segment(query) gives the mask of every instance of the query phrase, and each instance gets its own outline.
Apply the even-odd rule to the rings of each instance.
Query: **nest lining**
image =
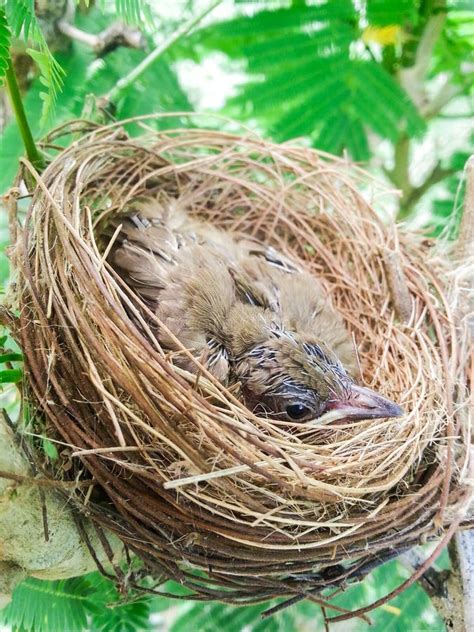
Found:
[[[466,422],[466,338],[449,306],[447,279],[452,268],[428,241],[383,222],[358,191],[365,187],[377,192],[376,184],[363,172],[344,161],[304,148],[274,145],[255,138],[193,129],[150,132],[139,139],[130,139],[120,126],[92,127],[53,160],[34,187],[32,201],[12,257],[20,273],[16,293],[20,311],[17,333],[24,351],[31,400],[60,439],[71,447],[62,456],[74,466],[55,465],[55,477],[91,481],[101,494],[80,487],[74,499],[97,524],[115,532],[155,575],[179,580],[195,598],[248,603],[277,596],[304,594],[366,574],[376,561],[439,534],[468,501],[469,431]],[[401,419],[359,421],[338,426],[280,424],[253,415],[201,366],[197,377],[176,366],[176,354],[161,348],[151,329],[157,318],[130,292],[107,262],[110,237],[104,237],[109,219],[130,206],[138,197],[153,198],[163,192],[179,201],[189,212],[219,227],[252,235],[299,262],[322,281],[353,335],[360,359],[362,382],[399,402],[408,413]],[[52,134],[50,143],[74,127]]]

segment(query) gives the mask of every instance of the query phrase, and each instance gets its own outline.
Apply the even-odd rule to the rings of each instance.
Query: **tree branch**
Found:
[[[424,81],[432,59],[433,48],[442,32],[446,18],[446,11],[440,11],[429,18],[424,29],[416,50],[414,64],[406,68],[402,68],[398,74],[399,83],[403,88],[415,104],[422,116],[426,116],[426,111],[430,109],[431,104],[426,93]]]
[[[415,206],[425,193],[433,186],[456,172],[455,168],[443,168],[439,161],[433,168],[422,184],[416,188],[411,186],[405,191],[401,201],[401,206],[397,217],[397,221],[404,221],[410,216]]]
[[[410,140],[407,136],[403,136],[396,142],[394,149],[394,165],[393,170],[385,169],[385,174],[395,186],[401,190],[404,197],[412,192],[412,186],[410,182],[409,172],[410,156]]]
[[[400,208],[397,217],[397,221],[402,221],[407,219],[412,212],[414,207],[426,192],[434,185],[455,173],[455,169],[442,167],[440,161],[436,164],[420,186],[415,187],[411,184],[409,168],[410,162],[410,139],[406,136],[402,136],[396,144],[394,150],[394,165],[393,169],[384,169],[385,176],[402,192]]]
[[[65,19],[60,19],[57,25],[59,31],[69,38],[89,46],[97,55],[105,55],[120,46],[135,48],[142,48],[145,42],[142,33],[138,30],[118,22],[111,25],[99,34],[96,35],[88,33],[76,27]]]
[[[464,617],[463,593],[463,586],[455,551],[454,538],[448,546],[452,567],[449,571],[438,571],[431,566],[418,581],[430,598],[433,605],[445,624],[447,630],[452,630],[456,632],[471,632]],[[399,561],[412,572],[421,567],[425,561],[426,556],[422,554],[419,548],[416,547],[400,556]]]
[[[455,632],[472,632],[474,628],[474,531],[470,530],[459,531],[449,543],[448,548],[451,564],[451,569],[438,571],[432,566],[420,577],[419,582],[430,597],[433,605],[445,623],[446,629]],[[418,546],[400,555],[399,561],[411,571],[419,569],[425,563],[427,556]],[[466,518],[469,519],[474,509],[472,504],[466,508]]]

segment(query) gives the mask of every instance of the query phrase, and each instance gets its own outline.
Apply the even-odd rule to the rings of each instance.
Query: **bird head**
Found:
[[[372,390],[358,385],[334,353],[322,341],[277,327],[268,327],[268,338],[239,355],[234,359],[234,372],[241,382],[243,398],[247,406],[258,415],[262,414],[274,419],[293,422],[306,422],[320,417],[328,411],[337,411],[339,417],[349,421],[367,419],[398,417],[404,414],[401,407]]]

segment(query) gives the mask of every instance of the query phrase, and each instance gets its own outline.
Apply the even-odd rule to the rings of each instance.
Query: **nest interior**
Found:
[[[137,140],[127,136],[119,125],[82,128],[82,136],[54,158],[32,187],[32,199],[11,256],[18,273],[15,295],[20,314],[16,333],[24,352],[34,425],[68,445],[54,469],[54,477],[80,481],[73,500],[99,525],[116,533],[154,576],[177,579],[197,599],[219,599],[236,603],[310,593],[363,575],[379,560],[440,533],[459,516],[468,499],[469,438],[465,402],[467,343],[451,307],[448,282],[452,266],[427,240],[382,221],[359,191],[371,191],[374,201],[381,192],[367,174],[343,160],[300,147],[274,145],[256,138],[194,129],[147,132]],[[202,368],[198,378],[178,367],[175,354],[161,348],[151,330],[154,317],[120,279],[106,260],[111,237],[105,238],[107,222],[140,197],[154,197],[164,191],[192,213],[221,228],[252,235],[298,261],[323,283],[352,334],[360,358],[361,382],[398,401],[408,413],[403,418],[366,421],[322,428],[315,424],[287,428],[255,416]],[[69,127],[49,136],[50,145],[77,128]],[[30,168],[25,162],[22,176],[26,182]]]

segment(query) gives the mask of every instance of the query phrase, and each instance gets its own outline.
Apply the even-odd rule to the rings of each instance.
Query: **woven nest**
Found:
[[[138,139],[129,138],[120,126],[81,126],[82,137],[57,154],[32,188],[32,199],[12,257],[19,272],[16,293],[20,315],[16,332],[24,351],[30,402],[37,408],[36,429],[70,446],[54,468],[54,477],[79,481],[73,500],[99,525],[116,533],[154,577],[178,579],[194,598],[249,603],[277,596],[313,596],[325,586],[337,586],[366,574],[375,564],[400,551],[444,533],[447,538],[462,521],[468,498],[469,438],[466,420],[467,339],[452,310],[457,293],[447,293],[453,267],[432,243],[382,220],[359,191],[381,192],[367,174],[344,161],[306,148],[272,144],[259,139],[194,129],[148,132]],[[176,354],[161,348],[149,327],[154,317],[106,262],[110,237],[104,238],[108,221],[138,198],[163,192],[182,201],[188,212],[223,228],[250,234],[295,259],[323,283],[350,330],[360,358],[361,382],[398,401],[408,413],[399,419],[361,421],[334,426],[302,425],[292,429],[255,416],[202,367],[198,378],[175,365]],[[50,136],[46,146],[58,145],[57,137],[79,129],[77,124]],[[31,167],[24,162],[22,179],[31,181]]]

